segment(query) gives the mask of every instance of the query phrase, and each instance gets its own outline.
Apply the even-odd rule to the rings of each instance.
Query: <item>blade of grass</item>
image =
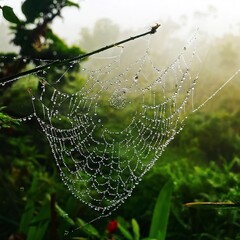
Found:
[[[170,211],[171,199],[172,192],[173,186],[172,182],[167,182],[161,190],[158,196],[156,204],[154,210],[151,224],[149,238],[160,240],[164,240],[166,235],[168,220]]]
[[[132,219],[131,223],[132,221],[132,227],[134,235],[134,240],[139,240],[140,238],[140,229],[138,224],[136,220],[134,219]]]
[[[121,232],[125,239],[129,240],[133,240],[133,238],[129,231],[125,228],[119,223],[118,224],[118,228],[120,232]]]

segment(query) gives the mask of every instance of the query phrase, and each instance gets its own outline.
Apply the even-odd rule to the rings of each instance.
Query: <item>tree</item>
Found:
[[[37,131],[30,131],[39,127],[34,121],[29,122],[28,126],[23,124],[18,127],[17,122],[8,115],[17,116],[23,114],[31,108],[31,101],[25,101],[29,99],[29,95],[18,83],[23,81],[14,81],[0,87],[0,95],[1,93],[0,105],[7,105],[2,114],[3,108],[0,107],[0,140],[1,144],[0,149],[0,182],[3,183],[0,187],[0,199],[2,206],[0,215],[2,224],[1,224],[4,229],[0,234],[0,239],[16,239],[14,238],[25,239],[26,234],[29,239],[38,239],[29,237],[30,225],[34,218],[33,214],[28,216],[30,221],[26,222],[26,210],[30,206],[35,215],[42,211],[40,207],[45,206],[45,212],[50,215],[50,204],[49,195],[55,191],[55,188],[61,187],[56,178],[52,183],[56,175],[56,167],[51,159],[51,154],[45,138],[41,138]],[[44,63],[44,60],[53,61],[57,59],[67,59],[84,53],[79,47],[73,46],[69,46],[53,32],[50,25],[54,19],[61,16],[62,9],[66,7],[80,7],[76,4],[67,0],[25,0],[22,5],[22,12],[26,19],[21,19],[16,16],[13,9],[7,6],[1,6],[3,15],[10,24],[10,28],[12,35],[11,43],[19,50],[12,52],[4,52],[0,53],[1,62],[0,67],[0,86],[3,82],[3,78],[10,75],[14,75],[30,67],[34,68],[40,64]],[[53,68],[48,75],[50,80],[59,74],[62,74],[68,66],[63,65]],[[68,75],[73,74],[76,68],[73,68],[68,71]],[[22,231],[24,235],[16,235],[12,233]],[[45,238],[48,230],[42,229]],[[41,82],[35,79],[39,87],[41,86]],[[70,194],[65,193],[67,200]],[[58,227],[58,231],[65,230]],[[40,191],[40,185],[44,186]],[[39,227],[35,230],[39,232]],[[51,231],[56,231],[56,229],[51,229]],[[44,73],[38,73],[39,76]],[[62,236],[63,232],[58,234]]]
[[[115,25],[110,19],[104,18],[97,21],[91,33],[88,28],[83,28],[81,31],[81,36],[80,45],[84,47],[84,49],[91,51],[98,48],[106,45],[113,42],[116,42],[119,37],[120,32],[119,27],[116,23]],[[108,42],[105,42],[107,38]]]
[[[73,46],[70,47],[51,30],[50,25],[56,17],[61,17],[61,12],[64,7],[79,7],[79,5],[73,2],[64,0],[45,0],[41,1],[33,0],[25,0],[22,5],[22,13],[26,16],[24,20],[18,18],[10,7],[6,6],[1,7],[4,16],[11,24],[10,28],[11,28],[13,36],[12,43],[19,48],[19,53],[1,53],[3,63],[0,66],[0,80],[6,76],[13,75],[23,70],[30,63],[35,65],[39,65],[39,59],[48,60],[65,59],[82,54],[83,52],[79,47]],[[62,71],[65,71],[66,66],[57,67]],[[11,85],[6,85],[3,89],[4,90]]]

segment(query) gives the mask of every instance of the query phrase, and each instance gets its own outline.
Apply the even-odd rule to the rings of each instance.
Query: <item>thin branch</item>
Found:
[[[150,31],[146,32],[142,34],[137,35],[133,37],[128,38],[119,42],[112,44],[86,54],[77,56],[69,59],[61,60],[57,60],[39,67],[13,75],[6,77],[0,79],[0,80],[2,83],[10,81],[24,76],[42,71],[49,68],[50,67],[63,65],[66,63],[71,63],[77,61],[82,60],[92,55],[96,54],[114,47],[122,44],[136,39],[144,36],[147,35],[156,33],[157,30],[160,26],[160,24],[156,24],[156,25],[151,27]]]

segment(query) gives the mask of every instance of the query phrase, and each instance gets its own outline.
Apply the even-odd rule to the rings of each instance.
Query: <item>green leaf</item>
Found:
[[[2,9],[3,13],[3,17],[8,21],[12,23],[18,24],[21,23],[21,22],[17,16],[15,14],[12,8],[8,6],[3,6]]]
[[[71,1],[67,1],[66,4],[68,6],[74,6],[78,8],[80,8],[79,4],[76,3]]]
[[[161,190],[158,196],[158,197],[154,210],[151,224],[149,238],[151,238],[159,240],[164,240],[166,235],[168,221],[170,209],[171,202],[171,198],[173,186],[172,182],[167,182]]]
[[[134,235],[134,240],[139,240],[140,238],[140,229],[138,224],[136,220],[134,219],[132,219],[132,227]]]
[[[129,231],[125,228],[119,223],[118,224],[118,228],[119,230],[125,238],[125,239],[129,240],[133,240],[133,238]]]

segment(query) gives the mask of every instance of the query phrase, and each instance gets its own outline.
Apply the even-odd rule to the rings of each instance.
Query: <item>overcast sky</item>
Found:
[[[80,10],[72,8],[66,8],[63,12],[63,19],[59,19],[55,20],[53,27],[56,33],[63,37],[70,42],[74,42],[79,36],[80,29],[83,27],[92,27],[97,20],[101,18],[109,18],[114,22],[118,24],[123,28],[132,29],[147,29],[155,23],[160,23],[165,20],[170,19],[178,22],[186,27],[198,27],[203,30],[217,35],[224,33],[231,31],[231,32],[240,33],[240,0],[155,0],[75,0],[71,0],[79,3],[81,7]],[[11,5],[19,15],[21,2],[21,0],[0,0],[0,5]]]

